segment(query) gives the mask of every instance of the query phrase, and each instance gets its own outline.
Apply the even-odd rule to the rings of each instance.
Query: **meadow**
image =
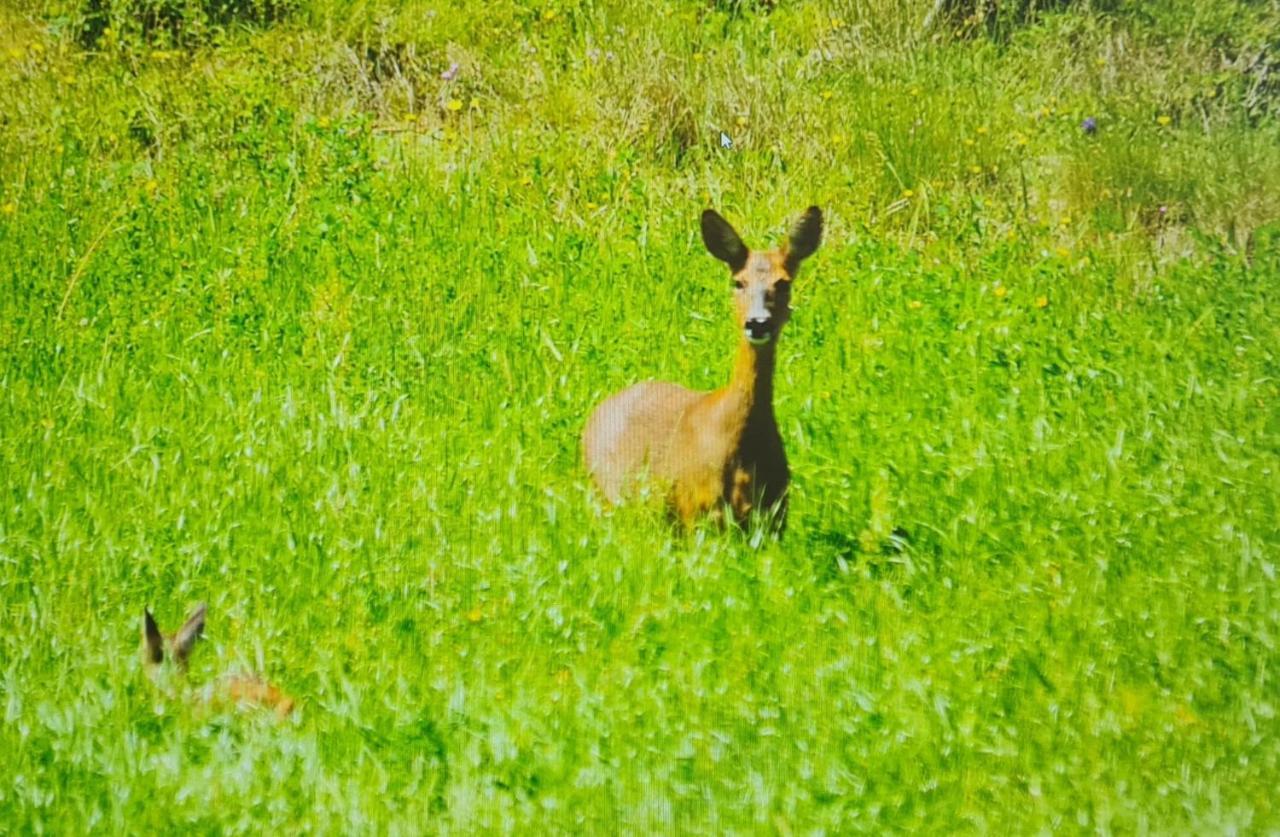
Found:
[[[149,3],[138,0],[8,0],[0,13],[0,753],[0,830],[22,833],[141,832],[504,833],[1275,833],[1280,830],[1280,594],[1280,314],[1280,7],[1246,0],[1009,1],[989,18],[925,0],[633,3],[610,0]],[[649,377],[712,389],[727,380],[736,338],[726,273],[698,238],[698,213],[715,206],[753,246],[772,246],[808,204],[826,212],[825,242],[800,273],[779,354],[775,406],[793,470],[787,535],[671,527],[656,503],[606,509],[584,474],[578,438],[589,409],[610,392]],[[152,684],[138,654],[144,607],[170,628],[202,600],[210,618],[186,683]],[[203,705],[198,692],[223,671],[260,671],[299,701],[292,717]]]

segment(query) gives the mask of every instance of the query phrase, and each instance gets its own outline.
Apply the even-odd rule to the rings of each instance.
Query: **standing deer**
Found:
[[[608,501],[617,504],[647,476],[666,490],[669,510],[686,528],[705,515],[720,518],[727,503],[739,525],[745,525],[753,512],[766,514],[780,533],[785,524],[789,468],[773,411],[773,380],[778,336],[789,317],[790,286],[802,262],[819,247],[822,231],[822,215],[818,207],[810,207],[794,226],[785,245],[773,251],[749,251],[733,228],[715,210],[705,210],[701,219],[701,234],[709,253],[729,265],[741,337],[729,385],[710,392],[694,391],[673,383],[646,380],[613,395],[596,408],[584,427],[583,444],[586,467]]]
[[[169,667],[180,677],[184,677],[188,667],[188,658],[203,633],[206,619],[206,607],[202,602],[194,609],[180,629],[171,635],[163,634],[149,610],[144,610],[142,634],[142,654],[145,668],[154,680],[164,680]],[[294,708],[294,699],[256,675],[230,674],[222,677],[210,688],[205,691],[204,699],[212,703],[271,709],[281,718],[288,716]]]

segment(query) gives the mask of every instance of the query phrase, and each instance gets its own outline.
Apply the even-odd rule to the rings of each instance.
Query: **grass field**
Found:
[[[1280,600],[1275,573],[1280,547],[1280,63],[1280,12],[1274,3],[1098,0],[1022,16],[1012,1],[991,25],[949,18],[924,32],[925,0],[680,4],[297,0],[277,22],[207,21],[190,2],[177,41],[125,14],[130,4],[18,0],[0,6],[0,603],[0,830],[17,833],[160,832],[1013,833],[1280,832]],[[588,410],[609,392],[650,376],[710,389],[727,380],[736,338],[726,273],[698,239],[698,213],[714,205],[756,246],[772,245],[809,203],[825,209],[827,237],[796,283],[793,316],[779,348],[776,408],[793,469],[790,527],[781,542],[733,531],[674,532],[654,505],[606,510],[587,484],[577,441]],[[197,601],[209,602],[209,626],[186,683],[152,684],[137,653],[144,606],[172,628]],[[290,719],[202,704],[202,689],[224,671],[261,671],[300,702]]]

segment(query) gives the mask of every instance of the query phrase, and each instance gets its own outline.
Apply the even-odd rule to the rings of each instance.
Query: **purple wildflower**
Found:
[[[440,74],[440,78],[445,81],[451,81],[456,78],[460,69],[460,64],[455,61],[450,64],[450,66]]]
[[[1081,130],[1086,134],[1093,135],[1097,130],[1097,120],[1091,116],[1084,119],[1081,125]]]

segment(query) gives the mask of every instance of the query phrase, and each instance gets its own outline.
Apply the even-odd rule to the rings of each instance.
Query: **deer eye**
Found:
[[[745,287],[745,283],[743,280],[736,278],[731,278],[731,285],[735,288],[739,290],[743,289]]]

